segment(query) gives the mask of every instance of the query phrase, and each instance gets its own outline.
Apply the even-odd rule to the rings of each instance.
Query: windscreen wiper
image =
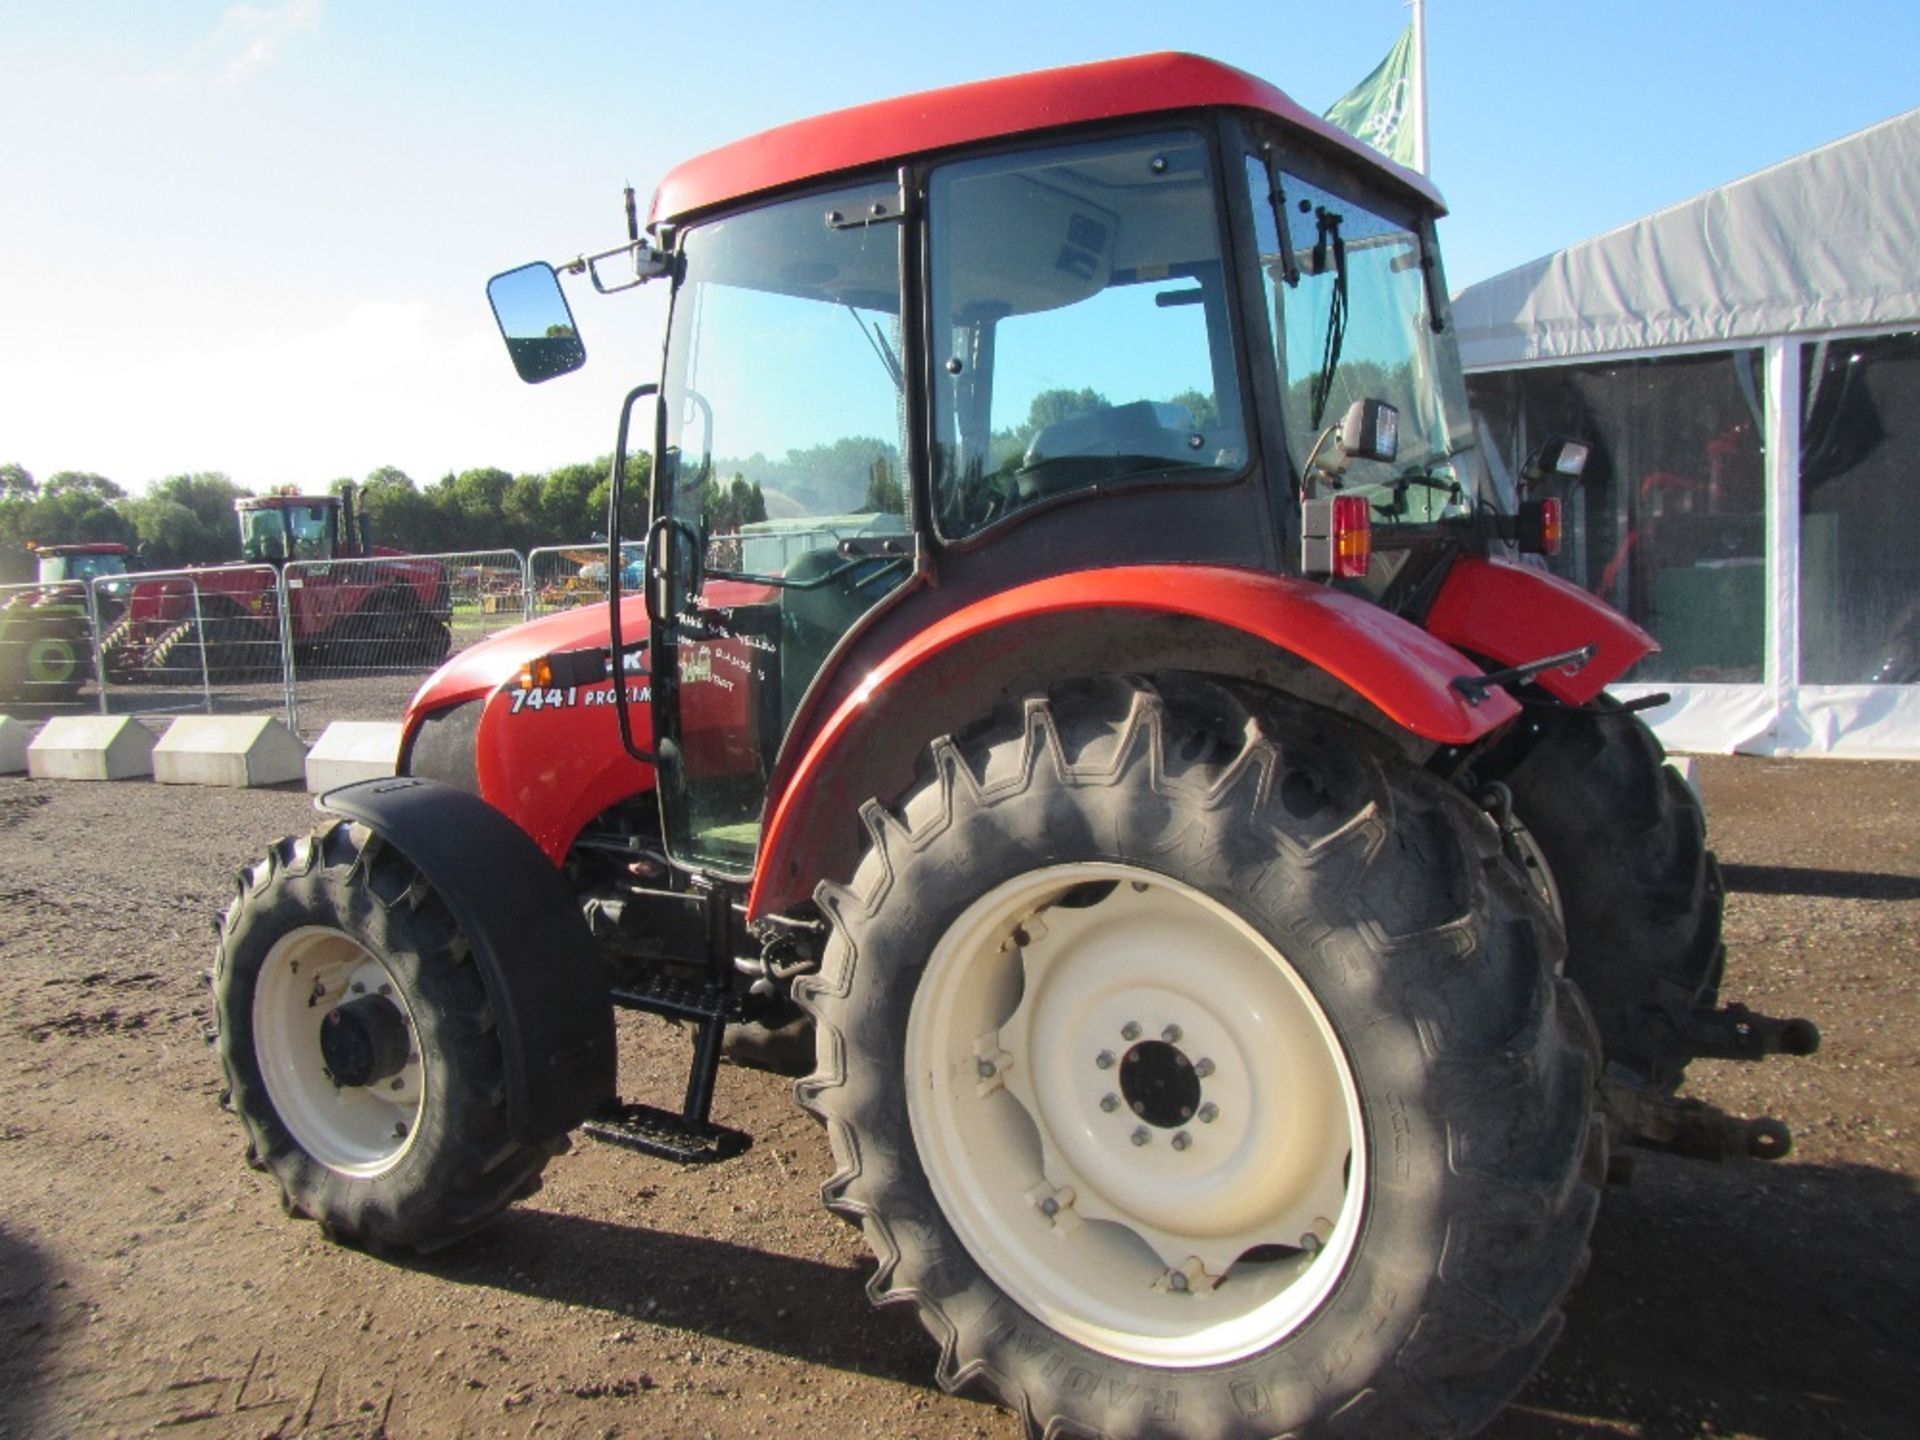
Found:
[[[1343,345],[1348,312],[1348,274],[1345,242],[1340,232],[1342,216],[1320,205],[1316,210],[1317,232],[1312,252],[1313,274],[1324,273],[1328,250],[1332,252],[1335,280],[1329,309],[1326,338],[1321,368],[1311,387],[1309,429],[1318,429],[1321,425],[1330,396]]]

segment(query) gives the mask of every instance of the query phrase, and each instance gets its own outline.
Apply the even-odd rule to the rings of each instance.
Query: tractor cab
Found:
[[[303,495],[290,491],[240,499],[236,503],[243,560],[249,563],[279,565],[291,560],[303,562],[350,558],[372,554],[367,515],[355,505],[353,496]]]
[[[127,545],[115,542],[34,546],[37,564],[37,581],[42,584],[83,583],[99,578],[126,574],[131,550]]]

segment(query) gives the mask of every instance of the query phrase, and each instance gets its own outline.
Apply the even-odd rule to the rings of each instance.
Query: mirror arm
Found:
[[[609,503],[608,528],[609,636],[613,660],[615,705],[623,748],[635,760],[658,765],[658,753],[642,750],[635,745],[627,696],[627,671],[623,660],[626,652],[622,630],[621,566],[624,557],[621,542],[621,510],[625,481],[631,417],[638,401],[658,393],[658,384],[646,383],[628,392],[622,407],[613,460]]]
[[[611,294],[636,287],[668,273],[672,263],[670,253],[655,248],[646,238],[637,238],[617,246],[590,254],[582,254],[555,267],[560,272],[572,275],[586,274],[598,292]],[[603,278],[600,268],[602,262],[631,256],[633,273],[631,279],[611,280]]]

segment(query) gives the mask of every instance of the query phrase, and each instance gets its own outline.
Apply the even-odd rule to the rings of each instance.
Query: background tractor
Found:
[[[98,577],[126,574],[130,548],[116,541],[34,546],[37,564],[36,587],[13,592],[0,607],[0,700],[19,700],[39,704],[70,704],[92,672],[93,649],[86,590],[87,582]],[[105,624],[125,602],[125,594],[108,585],[97,589]]]
[[[142,581],[133,588],[126,611],[103,635],[102,652],[110,678],[126,681],[204,670],[211,681],[272,677],[280,669],[280,577],[273,572],[298,561],[285,583],[293,645],[316,659],[357,667],[435,664],[450,650],[451,597],[445,566],[374,544],[370,517],[351,489],[346,495],[269,494],[235,501],[243,550],[240,564],[196,569]]]
[[[833,113],[696,158],[670,172],[625,244],[566,265],[606,293],[653,281],[672,287],[663,375],[628,394],[616,443],[607,607],[552,615],[465,651],[422,687],[407,715],[400,777],[332,792],[318,833],[282,840],[240,878],[214,963],[220,1056],[253,1162],[333,1237],[387,1251],[448,1245],[529,1192],[573,1128],[676,1162],[722,1161],[750,1142],[709,1115],[728,1028],[812,1029],[812,1066],[796,1096],[826,1127],[836,1166],[822,1193],[874,1249],[873,1298],[912,1309],[939,1343],[941,1383],[986,1389],[1037,1435],[1461,1434],[1493,1416],[1553,1342],[1617,1146],[1780,1153],[1786,1133],[1675,1098],[1690,1057],[1811,1050],[1814,1028],[1722,1007],[1721,891],[1699,807],[1636,715],[1603,693],[1654,642],[1586,593],[1519,561],[1558,542],[1553,486],[1578,469],[1579,446],[1556,443],[1527,466],[1531,493],[1504,513],[1474,449],[1434,236],[1438,194],[1239,70],[1163,54],[1015,77]],[[548,381],[586,358],[554,269],[536,264],[495,277],[489,295],[523,379]],[[684,1020],[698,1035],[678,1107],[620,1099],[612,1027],[619,1008]],[[654,485],[641,595],[622,593],[618,503],[632,446],[651,445]]]

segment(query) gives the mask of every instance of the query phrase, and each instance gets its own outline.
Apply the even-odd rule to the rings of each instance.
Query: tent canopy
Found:
[[[1899,325],[1920,320],[1920,269],[1911,253],[1920,215],[1920,108],[1468,288],[1452,304],[1464,362],[1469,369],[1750,340],[1758,337]]]

